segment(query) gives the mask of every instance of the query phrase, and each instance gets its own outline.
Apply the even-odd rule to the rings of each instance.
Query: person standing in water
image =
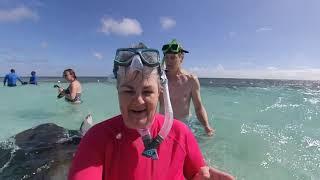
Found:
[[[193,103],[197,118],[203,126],[208,136],[212,136],[214,132],[209,123],[207,113],[203,105],[201,100],[200,89],[200,84],[198,78],[194,75],[189,73],[182,69],[182,61],[183,63],[185,53],[189,53],[188,51],[184,50],[180,44],[174,39],[168,44],[163,45],[162,49],[164,56],[164,60],[166,67],[166,73],[169,83],[170,98],[172,103],[174,118],[182,120],[188,119],[190,115],[190,106],[191,98]],[[164,112],[163,103],[164,102],[160,101],[160,112],[162,113]]]
[[[63,95],[65,96],[65,100],[72,103],[77,104],[81,103],[81,96],[82,88],[80,83],[77,79],[76,75],[73,69],[65,69],[63,73],[63,77],[70,83],[67,89],[64,89],[60,87],[58,89],[59,95]]]
[[[16,82],[18,79],[23,86],[24,83],[17,74],[16,74],[14,69],[11,69],[9,74],[6,74],[3,82],[4,86],[5,86],[7,82],[7,86],[10,87],[14,87],[16,86]]]
[[[36,73],[37,72],[33,71],[31,73],[30,81],[29,79],[29,84],[38,85],[37,80]]]
[[[205,179],[216,180],[235,180],[232,176],[213,168],[207,166],[195,137],[187,126],[180,121],[174,120],[172,116],[172,112],[167,84],[167,80],[160,66],[160,55],[158,50],[148,48],[141,43],[133,48],[123,48],[117,49],[114,64],[114,73],[117,80],[117,86],[119,106],[121,114],[93,126],[89,130],[81,140],[69,171],[68,180],[75,180],[172,180],[201,180]],[[157,108],[160,92],[163,90],[166,114],[164,116],[157,113]]]

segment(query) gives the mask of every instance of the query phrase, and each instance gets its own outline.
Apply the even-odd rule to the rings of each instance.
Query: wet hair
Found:
[[[36,73],[37,72],[33,71],[32,70],[31,75],[35,75]]]
[[[11,73],[15,73],[15,70],[13,69],[10,70]]]
[[[66,72],[70,72],[68,73],[75,78],[76,79],[77,79],[76,75],[73,69],[65,69],[63,72],[63,78],[65,76]]]

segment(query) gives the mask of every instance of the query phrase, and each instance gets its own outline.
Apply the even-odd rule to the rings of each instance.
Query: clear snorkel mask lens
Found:
[[[119,65],[120,66],[129,66],[133,60],[136,55],[140,56],[141,61],[143,65],[150,67],[155,67],[160,65],[160,56],[159,51],[158,51],[154,49],[147,49],[127,48],[122,48],[117,50],[115,60],[114,59],[115,64]]]
[[[133,69],[129,68],[131,69],[131,71],[137,70],[141,71],[141,66],[146,67],[154,68],[160,66],[160,56],[159,51],[155,49],[143,48],[119,48],[121,49],[117,49],[116,54],[114,61],[114,67],[113,72],[115,77],[117,77],[117,72],[118,74],[119,69],[124,69],[120,67],[127,67],[131,66]]]

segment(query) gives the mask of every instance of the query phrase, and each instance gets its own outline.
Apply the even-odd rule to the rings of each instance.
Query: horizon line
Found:
[[[314,80],[316,79],[294,79],[276,78],[245,78],[227,77],[197,77],[200,79],[228,79],[245,80],[272,80],[295,81],[320,81],[320,79]],[[85,76],[76,76],[79,78],[114,78],[114,76],[105,76],[97,75],[95,76],[89,75]],[[63,77],[59,76],[36,76],[39,78],[62,78],[63,80]],[[22,78],[28,78],[31,76],[19,76]],[[3,77],[0,78],[4,78],[4,75]]]

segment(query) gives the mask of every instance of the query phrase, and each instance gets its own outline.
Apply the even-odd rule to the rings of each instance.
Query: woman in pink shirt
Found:
[[[172,119],[172,110],[165,77],[160,66],[160,56],[158,50],[146,48],[143,44],[133,48],[117,49],[114,65],[114,72],[117,79],[117,84],[118,96],[121,114],[108,120],[102,122],[92,127],[82,139],[75,156],[69,174],[69,180],[82,180],[141,179],[182,179],[209,179],[232,180],[233,177],[207,166],[196,140],[192,133],[186,125],[178,121]],[[166,105],[165,116],[157,114],[157,108],[160,91],[163,91]]]

